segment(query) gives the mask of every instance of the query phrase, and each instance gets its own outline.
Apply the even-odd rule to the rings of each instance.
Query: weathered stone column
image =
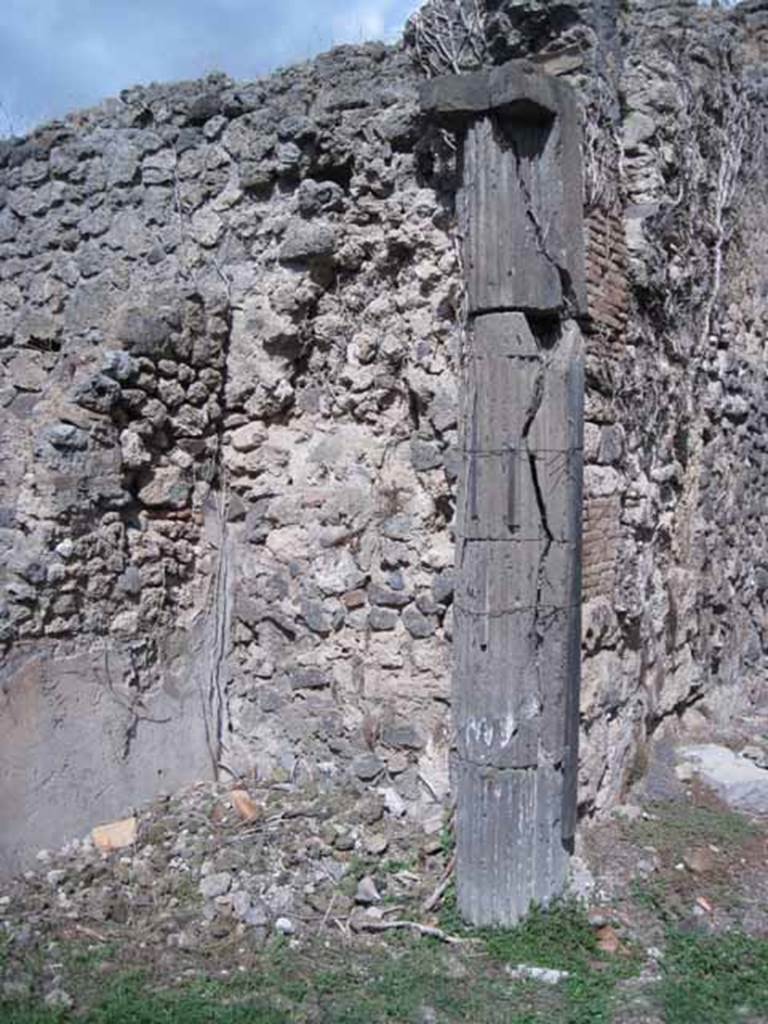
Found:
[[[514,925],[533,903],[546,903],[563,890],[575,823],[580,653],[580,565],[583,413],[583,352],[577,318],[585,312],[583,255],[581,158],[577,113],[570,88],[518,61],[493,70],[432,80],[423,87],[423,106],[458,135],[460,184],[457,204],[467,295],[467,345],[463,367],[462,464],[458,490],[453,706],[457,745],[457,884],[460,911],[473,924]]]

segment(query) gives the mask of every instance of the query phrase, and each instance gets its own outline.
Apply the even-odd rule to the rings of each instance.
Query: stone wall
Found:
[[[343,778],[381,790],[390,807],[438,829],[449,789],[452,563],[462,297],[453,226],[454,157],[450,138],[426,125],[415,98],[422,74],[412,46],[347,48],[256,83],[236,84],[221,76],[182,85],[141,88],[0,148],[0,755],[3,864],[115,814],[155,792],[216,771],[270,778]],[[687,2],[546,4],[494,2],[485,28],[490,60],[527,55],[576,86],[585,106],[589,288],[581,801],[585,810],[602,807],[622,794],[656,726],[687,711],[724,716],[756,699],[766,666],[765,404],[766,194],[759,172],[765,157],[765,4],[750,0],[734,12],[703,10]]]

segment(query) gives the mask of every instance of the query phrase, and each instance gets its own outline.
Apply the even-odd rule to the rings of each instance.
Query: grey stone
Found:
[[[285,262],[303,261],[332,256],[336,249],[337,243],[336,232],[332,224],[316,221],[309,222],[295,221],[290,224],[280,248],[280,259]]]
[[[396,608],[400,608],[404,607],[413,601],[413,595],[400,590],[396,590],[379,586],[372,583],[367,589],[368,598],[371,604],[377,606]]]
[[[681,759],[692,763],[699,777],[716,792],[725,803],[734,808],[756,814],[768,814],[768,770],[760,767],[752,760],[729,749],[715,744],[705,744],[680,748],[678,754]]]
[[[366,575],[358,566],[351,554],[345,549],[333,549],[322,553],[315,561],[314,566],[315,580],[325,595],[338,595],[358,589],[365,583]]]
[[[372,877],[368,876],[363,876],[358,883],[355,894],[355,903],[362,905],[369,905],[381,902],[381,896]]]
[[[439,614],[443,609],[441,605],[435,601],[430,592],[421,592],[416,599],[416,606],[419,611],[426,616],[434,616]]]
[[[437,625],[433,618],[426,616],[415,607],[412,606],[405,609],[402,615],[402,619],[405,627],[411,636],[417,639],[424,639],[433,635],[436,631]]]
[[[367,621],[371,630],[379,632],[384,631],[390,631],[395,629],[399,618],[398,613],[392,610],[384,608],[374,607],[369,611]]]
[[[414,531],[414,522],[411,516],[403,514],[396,514],[387,518],[381,525],[381,531],[384,537],[397,541],[406,541],[411,539]]]
[[[331,618],[320,603],[306,599],[302,600],[302,618],[309,629],[313,632],[324,637],[330,634],[332,629]]]
[[[71,1009],[74,1005],[74,1001],[70,995],[62,988],[54,988],[46,994],[44,1000],[45,1006],[54,1011],[66,1011]]]
[[[265,928],[269,927],[271,916],[269,909],[265,902],[260,899],[256,898],[250,901],[250,906],[243,916],[243,922],[250,927],[259,928]]]
[[[419,732],[414,726],[407,724],[391,724],[386,726],[382,729],[381,736],[381,740],[386,746],[397,747],[414,750],[419,750],[424,748],[425,744],[424,740]]]
[[[119,589],[123,592],[130,595],[137,595],[141,590],[142,584],[140,570],[135,566],[129,566],[118,578],[117,584]]]
[[[289,673],[289,677],[290,685],[293,690],[299,690],[308,689],[313,690],[322,689],[331,686],[333,680],[331,674],[318,668],[296,668]]]
[[[370,755],[365,755],[355,760],[352,766],[352,770],[357,777],[363,781],[372,781],[380,775],[385,766],[379,758],[372,754]]]
[[[625,152],[634,151],[640,144],[650,141],[657,131],[657,125],[654,119],[646,114],[639,111],[632,111],[624,122],[623,143]]]
[[[115,318],[113,329],[114,338],[127,350],[132,354],[160,358],[169,351],[170,341],[170,329],[166,321],[151,310],[138,307],[125,307],[119,311]]]
[[[222,896],[229,892],[232,884],[232,876],[230,872],[223,871],[206,875],[201,880],[198,887],[200,894],[207,899],[213,899],[217,897]]]
[[[455,574],[453,569],[446,569],[435,575],[432,586],[432,591],[435,601],[443,605],[447,605],[451,603],[453,598],[455,581]]]
[[[71,424],[63,423],[58,423],[46,429],[45,436],[49,443],[58,449],[63,450],[81,451],[86,449],[88,445],[88,436],[87,432]]]
[[[344,193],[341,187],[334,182],[326,181],[318,181],[308,178],[302,181],[298,190],[298,204],[300,212],[307,217],[330,211],[339,211],[343,208]]]
[[[95,374],[77,386],[74,393],[74,400],[80,405],[92,411],[105,414],[109,413],[120,403],[121,395],[120,385],[114,380],[104,374]]]
[[[442,453],[436,444],[415,439],[411,443],[411,461],[414,468],[419,472],[423,472],[439,468],[443,463]]]
[[[138,495],[142,503],[150,507],[159,507],[182,508],[186,506],[189,500],[192,485],[185,477],[184,470],[176,466],[167,466],[154,469],[150,478],[139,490]]]
[[[121,384],[131,383],[138,375],[139,371],[138,362],[126,352],[121,350],[105,351],[102,357],[102,372],[108,376],[113,378]]]

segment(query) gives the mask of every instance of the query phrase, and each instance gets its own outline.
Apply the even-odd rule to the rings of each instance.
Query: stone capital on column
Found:
[[[460,231],[463,238],[470,314],[499,310],[515,310],[535,315],[583,317],[587,313],[583,232],[583,194],[581,140],[578,106],[573,91],[565,82],[539,72],[527,61],[512,61],[501,66],[467,74],[442,76],[426,82],[421,88],[421,108],[444,127],[458,134],[460,184],[457,205]]]

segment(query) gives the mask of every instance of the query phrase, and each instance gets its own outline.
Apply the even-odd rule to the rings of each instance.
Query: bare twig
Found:
[[[428,912],[433,910],[438,906],[450,884],[455,866],[455,854],[450,859],[439,884],[430,896],[423,902],[422,907],[423,912]]]
[[[468,68],[482,65],[487,57],[485,34],[485,0],[433,0],[411,17],[408,25],[417,62],[428,77],[446,73],[457,73]]]
[[[461,945],[478,940],[468,939],[463,939],[450,935],[441,929],[416,922],[403,920],[387,921],[360,918],[353,921],[353,928],[358,931],[379,932],[391,930],[412,930],[422,936],[434,938],[451,945]]]
[[[337,894],[335,891],[332,895],[325,913],[322,921],[321,928],[325,928],[336,901]]]

